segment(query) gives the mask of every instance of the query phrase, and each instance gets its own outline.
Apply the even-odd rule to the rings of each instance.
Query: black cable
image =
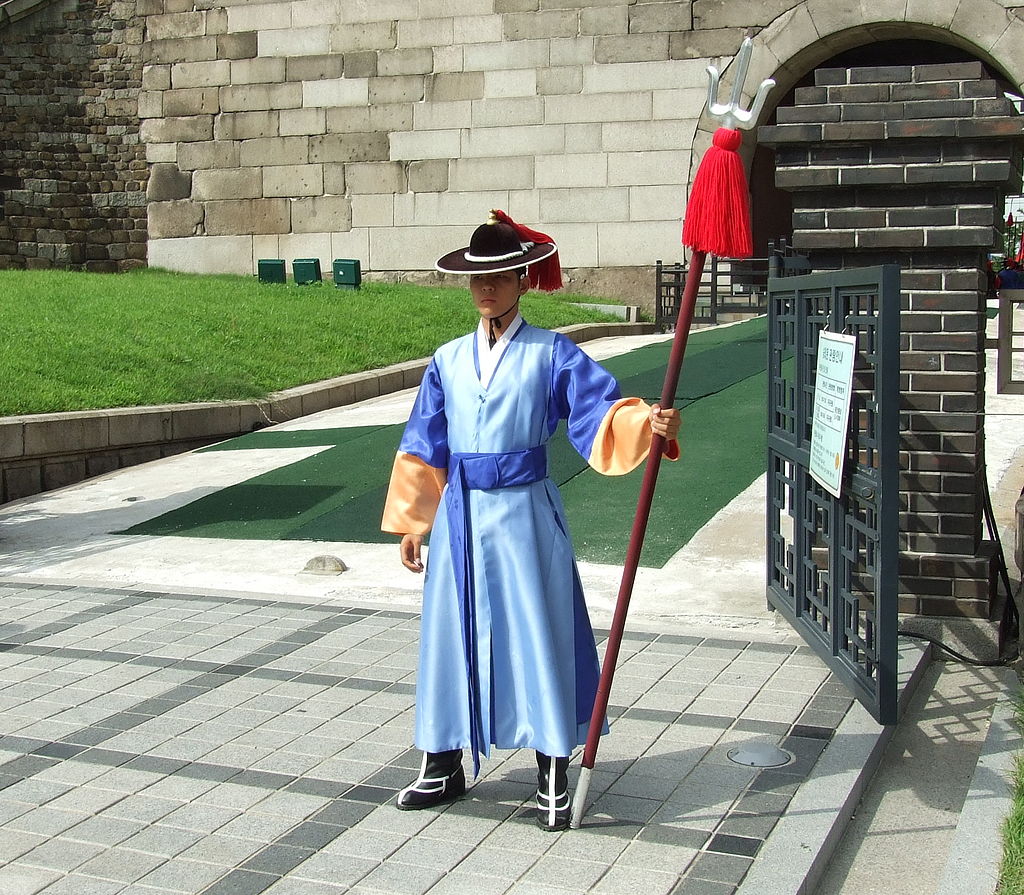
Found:
[[[924,634],[900,630],[898,632],[899,636],[922,640],[938,647],[966,664],[982,667],[996,667],[1009,665],[1017,656],[992,660],[983,660],[973,659],[963,655],[937,639]]]

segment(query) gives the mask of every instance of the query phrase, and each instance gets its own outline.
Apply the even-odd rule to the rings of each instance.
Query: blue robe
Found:
[[[427,753],[466,748],[489,755],[489,746],[535,749],[547,755],[565,756],[585,741],[599,677],[598,659],[560,494],[543,470],[536,481],[504,487],[472,487],[461,492],[466,505],[451,507],[445,499],[432,522],[424,588],[417,693],[415,745]],[[507,346],[487,388],[481,386],[475,332],[440,347],[427,369],[399,448],[399,459],[410,456],[432,470],[445,470],[462,454],[506,455],[546,445],[561,419],[566,419],[569,442],[589,460],[596,442],[607,438],[608,419],[627,402],[642,409],[635,419],[646,422],[648,407],[635,399],[622,399],[615,379],[566,337],[523,323]],[[461,533],[452,528],[452,513],[465,520],[465,559],[470,581],[460,594]],[[635,437],[650,444],[647,425]],[[447,499],[457,483],[449,479],[444,492]],[[384,528],[403,533],[402,524]]]

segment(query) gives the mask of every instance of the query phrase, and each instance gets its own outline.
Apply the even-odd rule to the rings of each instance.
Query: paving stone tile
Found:
[[[0,892],[18,893],[16,895],[31,895],[44,890],[47,886],[60,878],[62,874],[53,870],[23,865],[16,862],[12,862],[0,867]]]
[[[688,876],[697,879],[703,879],[736,885],[741,881],[751,863],[751,859],[747,857],[706,852],[698,855],[688,871]]]
[[[461,872],[504,879],[511,882],[522,876],[536,861],[540,853],[537,849],[523,850],[490,846],[485,844],[476,848],[457,866]]]
[[[205,835],[193,845],[178,854],[176,862],[196,862],[213,864],[225,868],[239,865],[265,846],[267,841],[227,836],[218,832],[210,835]]]
[[[235,809],[199,803],[190,803],[183,805],[177,806],[171,811],[161,817],[161,825],[205,833],[212,833],[240,815]]]
[[[596,895],[620,895],[627,892],[641,892],[645,895],[668,895],[676,885],[679,878],[676,873],[642,868],[614,866],[606,872],[591,890]]]
[[[54,882],[45,889],[45,895],[119,895],[125,891],[123,883],[109,880],[103,880],[93,877],[76,874],[70,874]]]
[[[328,882],[307,880],[288,877],[277,881],[265,890],[265,895],[343,895],[351,889],[346,885],[333,885]]]
[[[5,827],[0,829],[0,853],[5,861],[12,861],[35,848],[49,841],[49,837],[41,835],[17,831]]]
[[[19,863],[67,873],[106,850],[104,845],[71,840],[64,837],[59,837],[48,840],[20,857]]]
[[[201,840],[205,834],[193,831],[188,831],[156,824],[142,830],[121,843],[124,848],[148,854],[170,858],[191,847]]]
[[[127,839],[145,828],[147,822],[118,818],[106,813],[86,819],[63,833],[63,837],[76,841],[89,842],[105,846],[113,846]]]
[[[268,873],[261,873],[254,870],[248,870],[236,869],[229,872],[215,883],[204,890],[204,895],[258,895],[266,890],[281,878]]]
[[[120,846],[116,846],[105,851],[83,864],[78,868],[81,873],[91,876],[128,883],[135,882],[165,862],[166,858],[159,856],[129,850]]]
[[[313,856],[293,870],[291,876],[297,879],[311,880],[351,886],[355,884],[380,865],[379,862],[349,856],[342,863],[337,856],[321,853]]]
[[[670,893],[670,895],[735,895],[736,885],[693,878],[685,878]]]
[[[139,879],[138,884],[140,892],[153,893],[188,893],[188,895],[201,891],[218,879],[224,876],[228,868],[220,865],[184,860],[179,856],[159,866]]]
[[[475,895],[503,895],[512,884],[507,880],[462,872],[457,869],[448,873],[429,889],[429,895],[466,895],[471,892]]]
[[[536,883],[540,884],[555,883],[570,884],[574,889],[587,891],[599,880],[610,867],[610,863],[599,862],[590,860],[579,860],[562,856],[545,854],[520,878],[519,883]]]
[[[417,841],[405,836],[363,829],[362,824],[356,827],[344,830],[324,844],[323,853],[357,857],[369,861],[381,862],[396,852],[408,843]]]
[[[444,874],[437,869],[418,866],[389,862],[379,866],[361,879],[353,888],[353,893],[387,893],[387,895],[424,895]]]
[[[79,823],[88,817],[87,813],[47,807],[35,808],[8,821],[6,826],[11,829],[29,833],[35,833],[47,836],[55,836]]]

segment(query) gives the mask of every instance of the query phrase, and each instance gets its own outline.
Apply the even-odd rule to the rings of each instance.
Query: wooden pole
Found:
[[[578,829],[585,810],[591,772],[594,766],[601,732],[604,725],[613,677],[644,540],[662,455],[665,437],[654,434],[648,455],[628,547],[614,615],[606,649],[583,757],[581,773],[574,795],[570,825]],[[660,406],[667,408],[673,405],[705,260],[707,254],[696,250],[691,257],[678,314],[675,331],[663,385]]]

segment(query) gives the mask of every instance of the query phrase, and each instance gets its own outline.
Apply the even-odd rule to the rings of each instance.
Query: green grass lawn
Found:
[[[124,274],[99,274],[58,271],[0,271],[0,415],[8,415],[168,403],[257,398],[281,389],[430,355],[440,344],[471,329],[478,318],[465,289],[367,283],[358,291],[336,289],[329,283],[303,287],[259,284],[253,277],[186,275],[153,269]],[[547,328],[615,318],[574,306],[565,295],[530,292],[523,300],[523,312],[531,323]],[[605,301],[572,295],[574,301]]]
[[[1002,835],[1003,852],[996,895],[1020,895],[1024,890],[1024,756],[1018,754],[1015,758],[1014,773],[1012,783],[1012,803],[1010,811],[1003,824]],[[1024,695],[1019,691],[1015,698],[1015,722],[1019,729],[1024,729]]]

